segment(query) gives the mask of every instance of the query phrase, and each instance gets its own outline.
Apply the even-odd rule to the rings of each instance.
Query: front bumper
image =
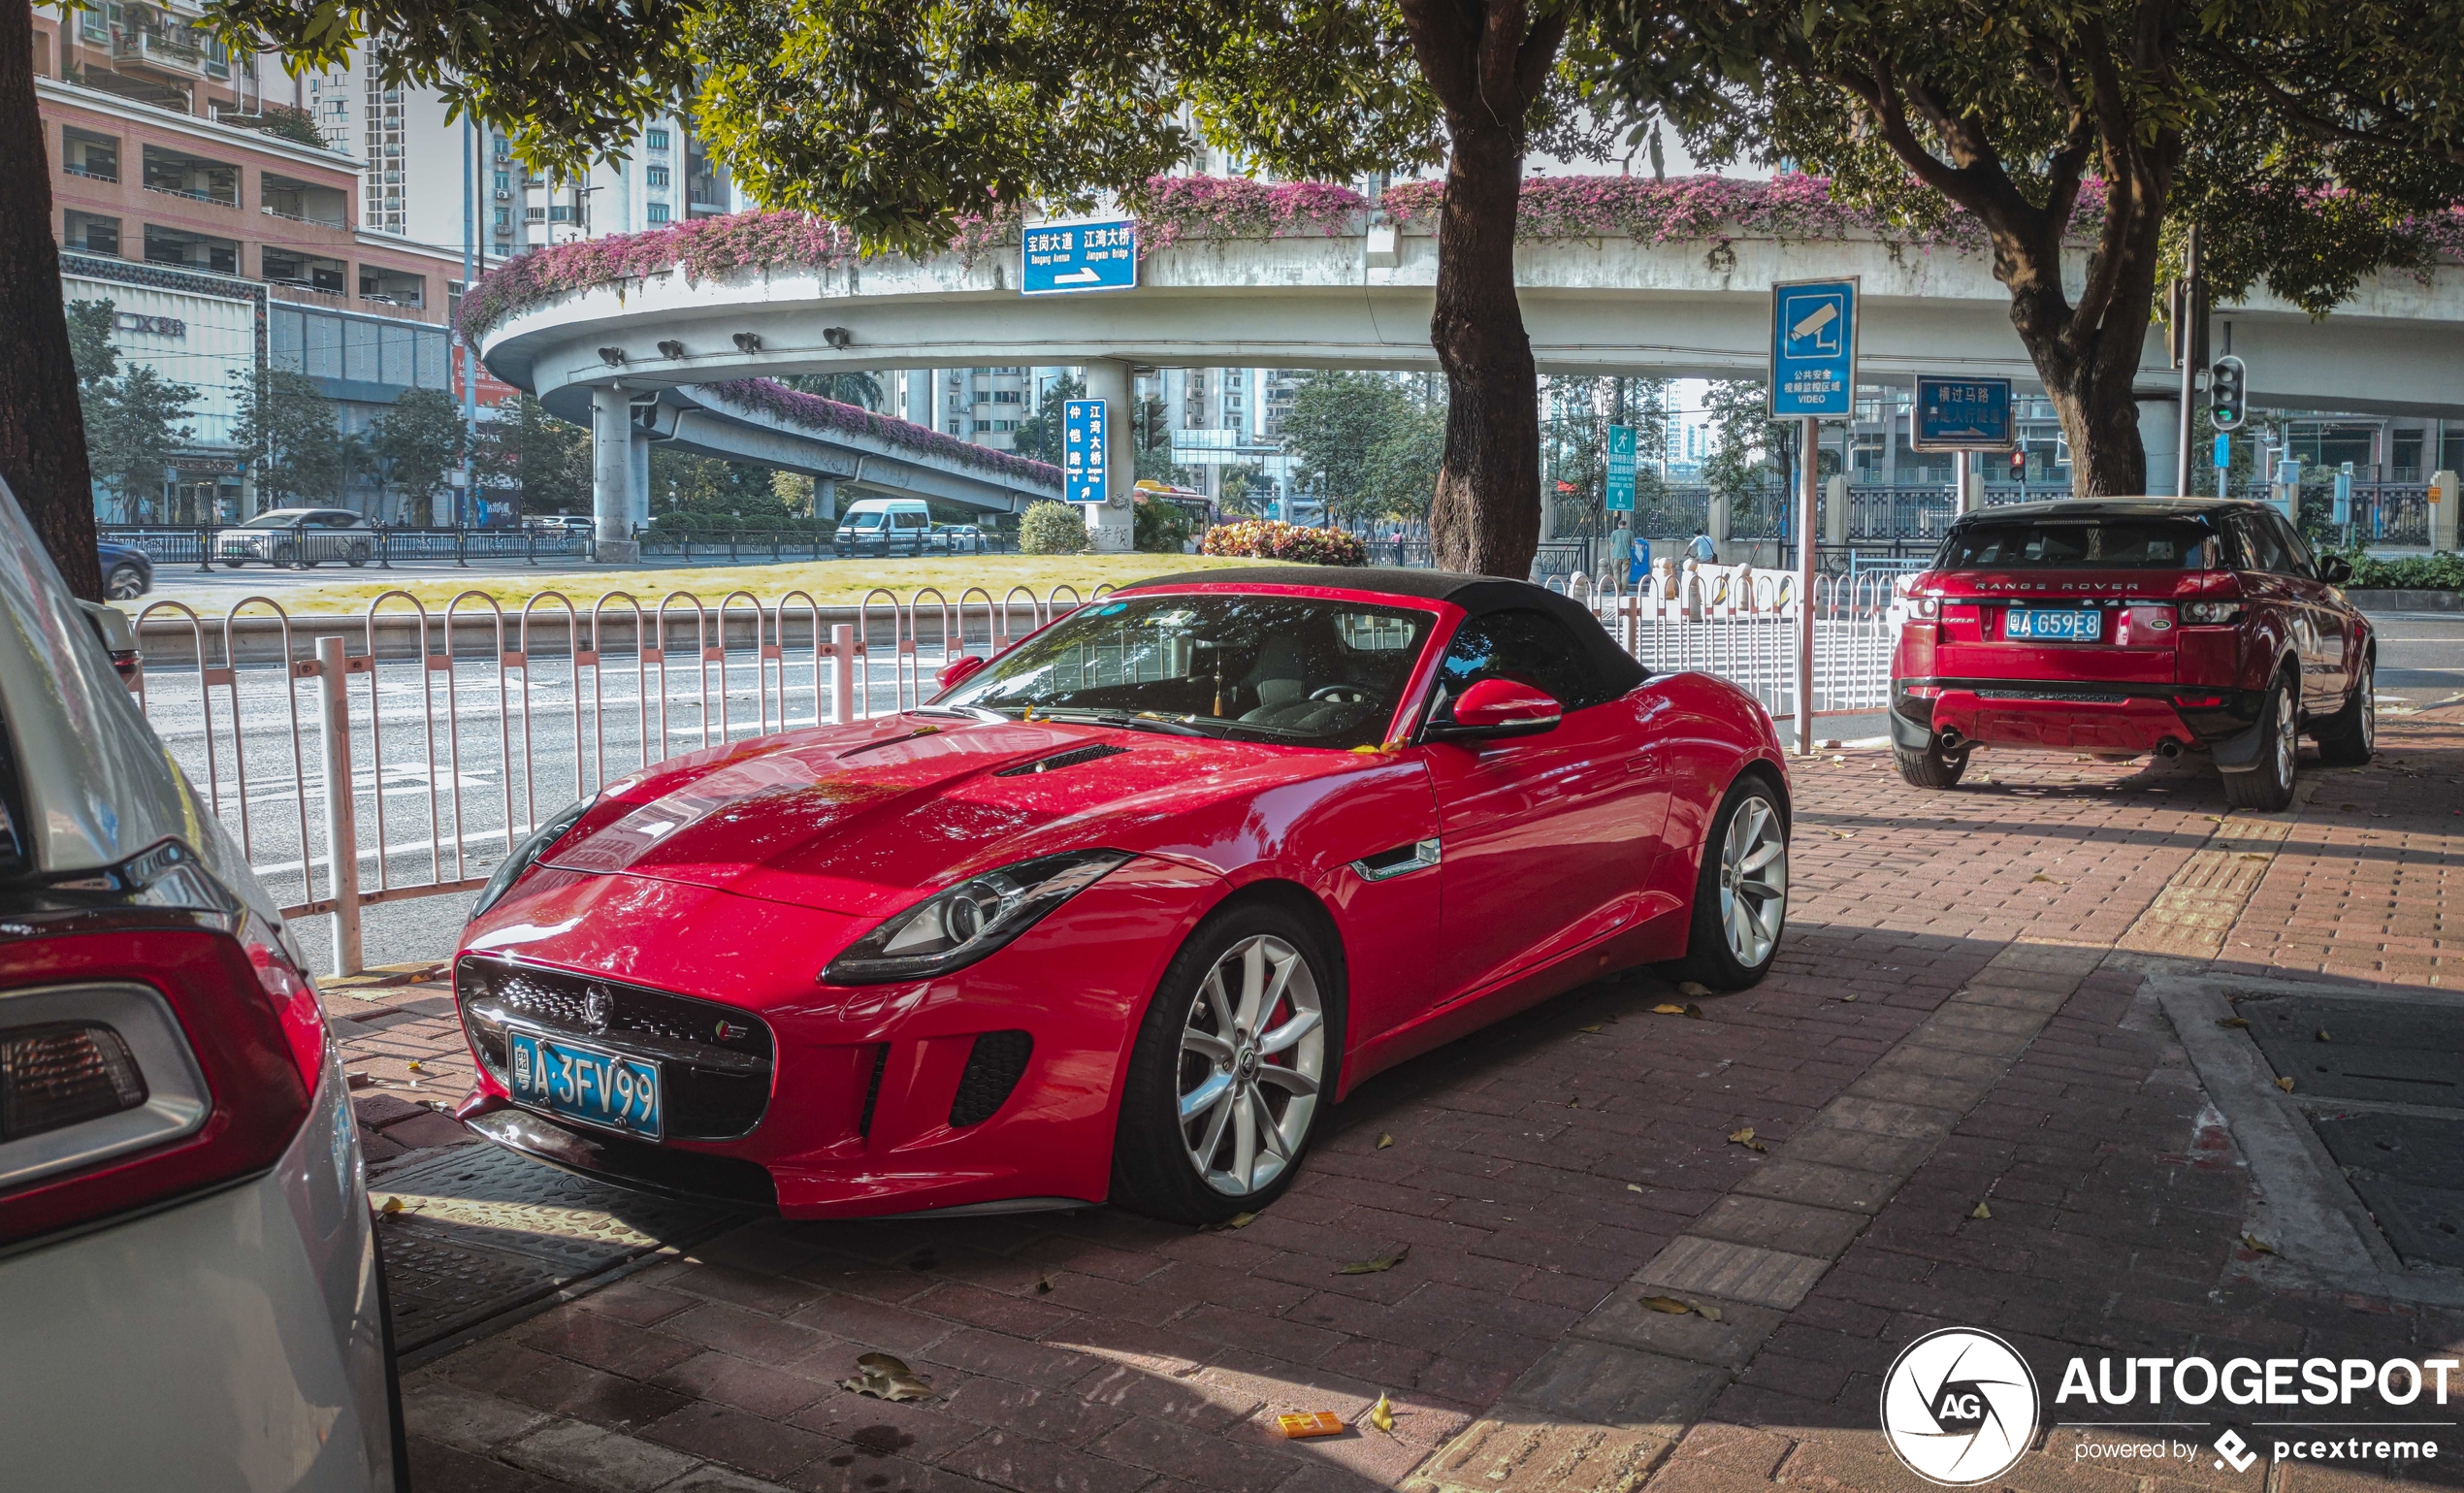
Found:
[[[1891,730],[1896,745],[1924,751],[1945,731],[1989,746],[2137,754],[2153,751],[2169,739],[2188,749],[2215,751],[2225,757],[2255,726],[2264,698],[2263,692],[2192,685],[2031,680],[1915,678],[1893,681]]]
[[[1140,858],[1105,877],[1005,949],[948,977],[900,985],[846,988],[818,985],[816,970],[877,922],[626,874],[592,875],[543,868],[488,915],[456,963],[456,997],[479,1073],[461,1116],[487,1138],[563,1168],[658,1191],[794,1217],[866,1217],[1038,1202],[1096,1203],[1107,1195],[1120,1075],[1147,1005],[1174,950],[1222,892],[1220,877],[1184,864]],[[513,1104],[488,1012],[503,1012],[503,980],[474,978],[505,967],[567,992],[604,991],[594,1030],[577,1001],[532,1000],[517,1019],[594,1046],[659,1061],[671,1097],[708,1087],[710,1053],[723,1047],[731,1082],[761,1054],[762,1090],[749,1110],[730,1094],[724,1124],[709,1104],[680,1117],[663,1142],[628,1137]],[[734,1012],[750,1035],[714,1043],[712,1012]],[[629,994],[665,997],[670,1008],[626,1003]]]

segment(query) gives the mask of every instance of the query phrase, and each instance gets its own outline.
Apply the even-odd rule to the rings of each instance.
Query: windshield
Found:
[[[1962,525],[1949,536],[1934,568],[1948,570],[2027,568],[2205,568],[2217,564],[2216,536],[2206,523],[2194,519],[1989,521]]]
[[[853,527],[859,529],[868,529],[880,527],[884,516],[880,511],[867,511],[852,515]]]
[[[1109,599],[1083,608],[1003,656],[934,702],[1019,714],[1118,717],[1114,723],[1334,748],[1379,744],[1433,624],[1430,612],[1294,597],[1218,594]]]
[[[278,527],[287,527],[297,522],[301,517],[301,513],[276,511],[262,514],[247,521],[239,527],[249,529],[265,529]]]

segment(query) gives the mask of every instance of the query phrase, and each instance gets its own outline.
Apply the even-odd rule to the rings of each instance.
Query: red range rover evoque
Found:
[[[2361,764],[2374,751],[2374,640],[2369,623],[2337,588],[2351,571],[2342,556],[2316,557],[2278,508],[2254,502],[2132,498],[2015,505],[1971,514],[1955,524],[1931,568],[1911,580],[1893,670],[1891,728],[1898,769],[1911,785],[1954,787],[1979,745],[2088,752],[2112,760],[2200,751],[2213,757],[2234,806],[2274,811],[2290,802],[2300,734],[2314,735],[2326,764]]]

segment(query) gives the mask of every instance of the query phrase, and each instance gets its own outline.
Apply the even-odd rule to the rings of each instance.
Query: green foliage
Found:
[[[684,453],[655,444],[650,453],[650,503],[654,522],[673,513],[668,526],[721,531],[739,528],[766,530],[784,527],[795,516],[775,484],[773,469]]]
[[[259,114],[251,114],[226,113],[216,116],[219,123],[259,130],[279,139],[317,149],[332,149],[315,124],[313,116],[304,110],[276,103],[263,103]]]
[[[821,374],[792,375],[780,381],[793,389],[871,410],[878,410],[884,397],[883,387],[878,377],[870,372],[858,371]]]
[[[264,507],[309,505],[334,500],[346,474],[347,455],[332,403],[323,397],[308,374],[269,369],[252,378],[237,378],[239,413],[232,437],[253,464],[256,501]]]
[[[1370,449],[1363,472],[1364,510],[1368,517],[1426,522],[1445,449],[1445,413],[1443,404],[1428,404],[1415,399],[1407,401],[1398,419]]]
[[[1137,496],[1133,509],[1133,542],[1135,550],[1155,553],[1179,553],[1195,531],[1195,524],[1183,508],[1159,497],[1142,493]]]
[[[2380,589],[2431,590],[2464,592],[2464,555],[2449,551],[2379,560],[2357,550],[2349,552],[2354,570],[2346,590]]]
[[[411,506],[410,517],[423,522],[428,516],[427,502],[446,481],[450,468],[458,464],[464,450],[466,431],[463,418],[451,396],[440,390],[412,389],[404,391],[376,422],[369,437],[369,452],[389,485],[401,492]]]
[[[151,366],[136,365],[120,377],[86,383],[80,392],[90,474],[95,483],[116,492],[126,513],[134,517],[142,503],[160,501],[173,456],[193,438],[193,427],[178,423],[193,412],[195,393],[188,385],[163,378]]]
[[[1019,543],[1021,553],[1042,555],[1082,553],[1086,549],[1089,541],[1083,517],[1079,509],[1067,503],[1054,501],[1040,501],[1029,505],[1020,517]]]
[[[1064,441],[1064,401],[1086,398],[1084,379],[1065,373],[1045,393],[1032,414],[1018,423],[1014,435],[1014,450],[1017,455],[1057,466],[1061,464]]]
[[[1790,433],[1785,424],[1768,418],[1767,386],[1763,379],[1711,381],[1703,404],[1713,443],[1702,466],[1702,479],[1715,496],[1730,500],[1732,515],[1742,514],[1784,499],[1786,484],[1777,467],[1788,448]]]
[[[1260,515],[1272,492],[1271,484],[1263,480],[1263,468],[1258,464],[1238,464],[1222,467],[1218,480],[1218,503],[1221,511],[1230,514]]]
[[[70,302],[66,309],[71,352],[81,386],[90,386],[118,376],[118,351],[112,339],[115,312],[114,303],[107,299]]]
[[[594,509],[589,430],[555,417],[535,398],[524,394],[501,409],[496,419],[481,422],[472,460],[474,484],[500,501],[513,501],[527,514],[588,514]]]
[[[1369,517],[1368,473],[1372,450],[1403,427],[1412,401],[1393,376],[1377,373],[1312,372],[1298,381],[1283,428],[1284,441],[1297,459],[1295,485],[1315,493],[1338,519]]]

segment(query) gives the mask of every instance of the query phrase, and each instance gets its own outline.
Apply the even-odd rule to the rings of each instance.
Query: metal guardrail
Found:
[[[591,555],[594,545],[588,533],[569,529],[408,529],[375,528],[364,531],[312,531],[330,547],[367,540],[370,563],[383,569],[396,561],[451,560],[465,565],[471,558],[524,558],[535,563],[538,559]],[[231,541],[243,534],[252,542],[270,532],[234,525],[97,525],[99,539],[140,547],[160,567],[185,564],[207,571],[217,564],[226,566],[270,564],[254,553],[230,555]],[[350,564],[345,556],[320,556],[315,564]]]
[[[905,545],[886,549],[881,542],[857,543],[848,551],[838,549],[833,536],[794,531],[684,531],[652,526],[635,528],[632,535],[644,557],[670,555],[689,560],[698,558],[735,563],[768,561],[774,563],[796,559],[887,558],[908,555]],[[1015,540],[992,530],[970,536],[942,537],[939,543],[924,543],[915,553],[924,557],[958,555],[1018,553]]]
[[[676,755],[824,723],[845,723],[911,707],[931,697],[938,668],[963,652],[990,655],[1113,588],[965,589],[954,600],[930,587],[904,598],[875,588],[855,608],[827,607],[801,589],[767,603],[740,589],[713,599],[679,589],[656,598],[613,589],[587,602],[545,590],[513,606],[467,590],[434,612],[406,591],[386,591],[349,620],[291,617],[273,598],[251,595],[218,618],[162,600],[138,613],[140,635],[173,633],[181,666],[159,663],[132,681],[142,707],[289,918],[329,917],[335,973],[355,974],[362,965],[361,912],[370,905],[477,890],[498,860],[562,806]],[[1664,562],[1636,588],[1573,577],[1557,585],[1583,601],[1627,650],[1658,671],[1700,669],[1732,679],[1782,717],[1795,709],[1795,577],[1788,572]],[[1818,578],[1814,706],[1822,716],[1883,708],[1897,615],[1892,575]],[[264,657],[252,633],[275,633],[279,651]]]

